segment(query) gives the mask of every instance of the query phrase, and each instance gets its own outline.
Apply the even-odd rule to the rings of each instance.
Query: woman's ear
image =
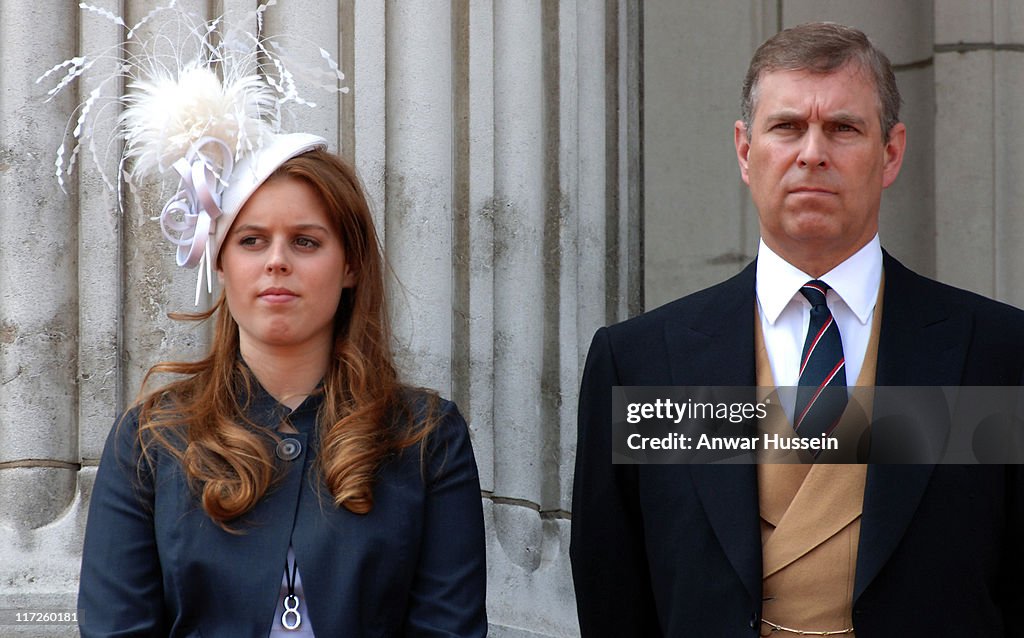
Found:
[[[350,264],[346,263],[342,283],[342,288],[345,289],[354,287],[358,280],[358,276],[355,270],[351,266]]]

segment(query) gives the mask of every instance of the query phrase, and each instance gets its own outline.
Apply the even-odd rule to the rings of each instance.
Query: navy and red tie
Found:
[[[801,437],[817,437],[824,433],[828,435],[836,428],[848,401],[845,362],[841,337],[838,326],[826,303],[826,294],[830,287],[822,281],[813,280],[801,287],[801,292],[811,304],[810,321],[801,359],[794,423],[794,428]]]

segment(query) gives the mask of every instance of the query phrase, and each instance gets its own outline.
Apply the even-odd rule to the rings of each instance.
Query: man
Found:
[[[1018,613],[1024,606],[1024,484],[1019,466],[885,465],[613,465],[611,458],[611,387],[634,385],[716,386],[801,385],[814,357],[831,356],[827,377],[813,384],[916,386],[1019,385],[1024,371],[1024,312],[923,278],[880,249],[877,233],[881,192],[897,179],[907,132],[898,119],[899,95],[889,61],[858,30],[819,22],[785,30],[764,43],[754,55],[744,86],[743,119],[735,124],[735,144],[741,175],[759,212],[761,239],[757,260],[732,279],[625,322],[597,331],[588,357],[581,389],[571,554],[581,630],[584,637],[739,636],[842,633],[860,636],[1024,636]]]

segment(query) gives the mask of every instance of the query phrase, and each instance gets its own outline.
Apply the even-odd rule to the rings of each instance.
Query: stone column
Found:
[[[436,33],[429,48],[402,30],[404,16],[386,15],[387,85],[385,235],[388,256],[425,282],[393,294],[400,316],[404,297],[433,294],[434,300],[406,318],[412,323],[406,367],[413,379],[429,378],[437,388],[450,374],[451,392],[471,424],[484,493],[488,532],[489,612],[494,636],[574,635],[577,631],[568,560],[568,535],[578,378],[593,329],[639,310],[638,137],[638,13],[629,3],[454,0],[446,24],[442,9],[426,12]],[[442,62],[448,27],[452,30],[450,70]],[[451,103],[452,129],[433,117]],[[355,110],[360,113],[360,83],[356,81]],[[355,153],[359,158],[363,142],[357,137]],[[415,68],[416,84],[404,75]],[[405,58],[415,46],[416,61]]]
[[[385,118],[383,132],[386,168],[383,235],[386,255],[395,273],[388,294],[398,351],[398,360],[409,381],[450,395],[452,370],[452,282],[455,257],[452,253],[453,147],[452,69],[453,65],[452,6],[447,0],[393,0],[386,5]]]
[[[79,277],[79,249],[85,236],[111,223],[108,215],[91,216],[98,202],[77,198],[78,180],[67,180],[67,195],[58,188],[54,172],[54,159],[73,100],[69,94],[44,103],[45,89],[33,82],[52,64],[72,55],[78,25],[60,0],[5,2],[0,23],[0,50],[5,65],[0,77],[0,326],[0,611],[0,635],[16,635],[14,609],[72,610],[80,549],[80,510],[76,482],[81,465],[79,437],[81,415],[91,415],[98,408],[85,393],[112,388],[104,376],[111,366],[100,364],[94,370],[97,376],[83,377],[79,363],[111,356],[109,313],[88,298],[90,282]],[[73,627],[48,628],[48,635],[74,635]],[[55,40],[40,46],[41,24]]]
[[[940,279],[1019,306],[1024,305],[1024,287],[1020,275],[1024,270],[1024,260],[1020,248],[1024,235],[1024,170],[1024,115],[1024,7],[1016,0],[995,0],[966,4],[948,0],[935,0],[936,159],[936,224],[937,270]]]
[[[775,2],[750,2],[746,0],[723,0],[712,7],[702,2],[651,2],[644,5],[644,282],[647,310],[731,277],[753,258],[757,245],[758,231],[757,216],[740,176],[733,145],[733,124],[740,116],[740,91],[746,66],[755,47],[777,29]]]

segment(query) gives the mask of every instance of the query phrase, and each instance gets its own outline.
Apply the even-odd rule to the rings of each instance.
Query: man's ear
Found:
[[[750,142],[747,133],[746,127],[742,120],[737,120],[734,125],[734,142],[737,158],[741,173],[741,177],[745,183],[749,185],[748,162],[748,156],[750,148]]]
[[[901,121],[893,126],[890,132],[889,137],[884,150],[885,156],[882,179],[882,187],[887,188],[895,182],[901,167],[906,146],[906,127]]]

